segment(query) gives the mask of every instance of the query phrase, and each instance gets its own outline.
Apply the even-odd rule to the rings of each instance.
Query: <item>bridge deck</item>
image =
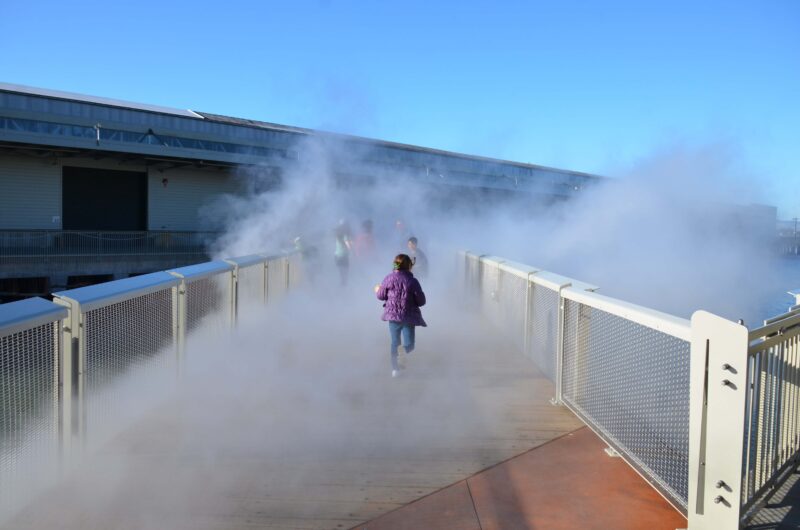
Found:
[[[417,501],[360,526],[356,530],[447,529],[472,530],[541,529],[554,530],[624,529],[673,530],[686,527],[686,520],[652,489],[647,487],[631,467],[619,459],[604,456],[604,444],[587,427],[538,447]]]
[[[234,339],[197,338],[190,370],[170,405],[152,412],[116,437],[63,483],[17,516],[9,528],[116,529],[331,529],[355,527],[581,427],[580,422],[564,408],[549,405],[553,385],[508,344],[504,344],[476,318],[465,316],[447,327],[435,325],[437,308],[429,310],[430,328],[418,330],[418,349],[409,360],[409,367],[398,380],[389,378],[386,330],[374,321],[374,306],[354,309],[364,331],[355,334],[342,322],[303,307],[310,325],[300,329],[287,315],[296,314],[285,306],[243,324]],[[543,474],[529,479],[546,484],[552,477]]]

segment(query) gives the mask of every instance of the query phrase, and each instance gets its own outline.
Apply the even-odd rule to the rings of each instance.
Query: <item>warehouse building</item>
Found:
[[[455,189],[489,198],[523,194],[546,202],[568,198],[599,178],[586,174],[243,119],[0,83],[0,296],[41,295],[56,289],[201,261],[219,226],[202,214],[203,208],[224,194],[244,193],[254,186],[276,185],[289,169],[314,154],[303,147],[310,138],[336,145],[339,158],[331,162],[338,178],[347,183],[367,182],[376,175],[392,172],[430,184],[431,189]]]

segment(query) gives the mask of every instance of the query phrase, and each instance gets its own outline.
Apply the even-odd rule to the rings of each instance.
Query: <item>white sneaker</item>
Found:
[[[391,377],[393,378],[397,378],[399,375],[399,371],[393,369],[391,373]]]

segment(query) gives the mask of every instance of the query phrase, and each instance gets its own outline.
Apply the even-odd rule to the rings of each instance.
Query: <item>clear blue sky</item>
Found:
[[[3,0],[0,10],[0,80],[8,82],[350,133],[419,145],[604,174],[629,164],[675,142],[702,145],[713,141],[733,145],[746,167],[763,180],[769,202],[779,205],[782,218],[800,214],[800,0],[617,1],[562,0],[520,2],[432,1],[376,2],[314,1],[114,2]]]

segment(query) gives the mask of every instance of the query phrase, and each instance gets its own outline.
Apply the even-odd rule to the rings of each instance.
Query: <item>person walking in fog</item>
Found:
[[[375,286],[375,291],[378,299],[385,302],[382,320],[388,322],[390,337],[391,375],[396,378],[399,374],[398,352],[400,345],[404,346],[406,354],[410,354],[415,348],[415,326],[427,326],[422,317],[420,307],[425,305],[426,297],[419,282],[414,276],[411,271],[413,265],[410,257],[405,254],[400,254],[395,257],[393,264],[393,271],[385,277],[381,284]]]
[[[395,234],[397,249],[397,251],[401,252],[405,252],[406,243],[408,238],[410,234],[408,229],[405,224],[400,218],[395,221]]]
[[[372,220],[368,219],[362,222],[362,232],[357,235],[354,244],[354,253],[357,259],[362,261],[369,260],[374,255],[375,241],[373,234],[373,224]]]
[[[349,256],[352,243],[350,237],[350,227],[343,218],[339,223],[334,232],[335,236],[335,241],[334,260],[340,275],[341,286],[346,286],[349,269]]]
[[[423,278],[427,276],[428,270],[428,262],[427,257],[423,251],[418,246],[418,238],[411,236],[406,243],[409,250],[409,255],[412,260],[414,272],[417,278]]]

